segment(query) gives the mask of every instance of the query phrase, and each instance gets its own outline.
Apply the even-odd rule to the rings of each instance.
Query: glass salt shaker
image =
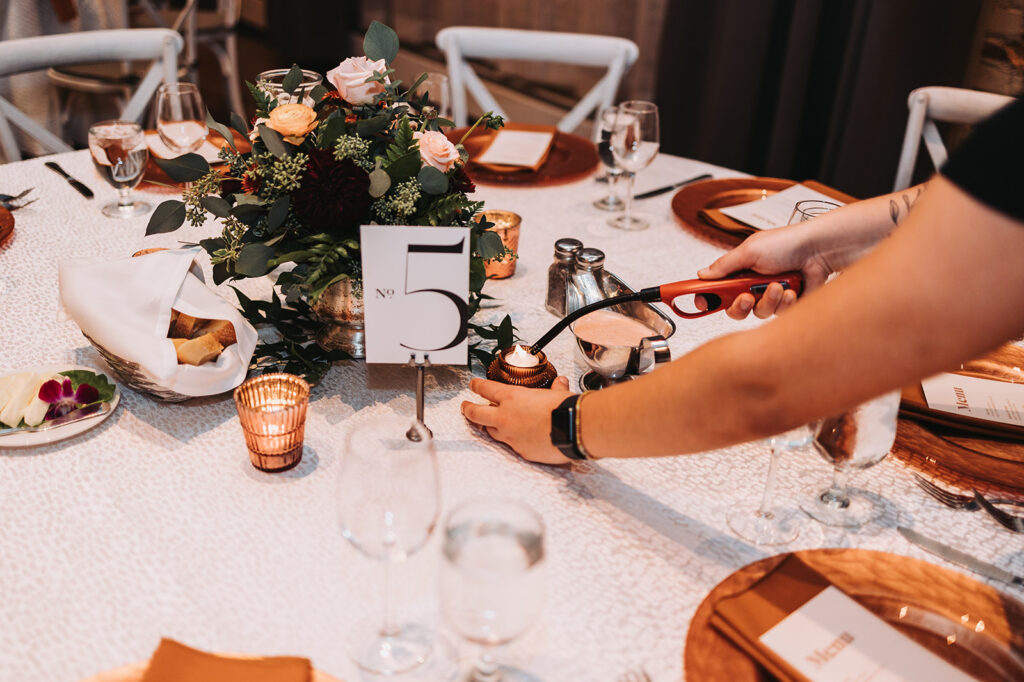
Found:
[[[574,270],[566,295],[566,313],[572,312],[585,305],[599,301],[607,298],[603,285],[605,256],[604,252],[597,248],[587,247],[579,250],[575,253]]]
[[[547,297],[545,306],[548,311],[561,318],[566,314],[566,303],[567,289],[575,267],[574,263],[575,255],[583,246],[582,242],[573,238],[562,238],[555,241],[554,252],[554,262],[549,266],[548,275]]]

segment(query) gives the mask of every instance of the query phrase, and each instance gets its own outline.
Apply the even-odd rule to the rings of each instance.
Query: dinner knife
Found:
[[[66,179],[68,183],[86,198],[91,199],[94,197],[94,193],[85,185],[71,176],[55,162],[49,161],[44,164],[46,166]]]
[[[659,188],[635,195],[633,199],[644,199],[653,197],[673,190],[688,184],[713,178],[711,174],[706,173],[701,175],[666,186]]]
[[[22,427],[0,431],[0,438],[15,433],[37,432],[48,430],[69,424],[98,417],[108,413],[112,410],[110,402],[101,402],[92,404],[75,410],[63,416],[49,421],[45,421],[39,425]]]
[[[1024,587],[1024,577],[1018,576],[998,567],[925,536],[909,528],[900,526],[896,529],[907,540],[933,554],[977,573],[983,576],[1020,587]]]

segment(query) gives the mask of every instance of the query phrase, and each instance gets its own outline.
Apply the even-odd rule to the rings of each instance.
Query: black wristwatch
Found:
[[[568,396],[551,414],[551,443],[566,457],[573,460],[589,460],[590,456],[582,444],[580,436],[580,418],[579,407],[584,394]]]

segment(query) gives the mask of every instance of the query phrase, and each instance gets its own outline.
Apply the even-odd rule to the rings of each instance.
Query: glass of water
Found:
[[[597,114],[595,127],[597,148],[599,157],[606,169],[605,178],[608,189],[607,195],[592,204],[601,210],[612,211],[619,211],[623,209],[624,203],[617,193],[617,182],[624,172],[618,165],[611,149],[611,139],[617,123],[617,105],[602,107]]]
[[[180,155],[196,151],[208,137],[208,129],[206,121],[206,109],[199,91],[195,84],[184,82],[163,84],[157,92],[157,131],[162,142],[173,151]]]
[[[623,214],[609,219],[608,223],[613,227],[625,230],[642,230],[650,226],[648,220],[632,215],[633,191],[635,174],[652,163],[658,153],[660,145],[660,128],[658,106],[650,102],[633,100],[618,105],[615,127],[611,136],[611,149],[617,165],[626,175],[627,187]]]
[[[143,130],[137,122],[122,120],[109,120],[94,124],[89,130],[88,141],[93,163],[100,175],[120,193],[118,201],[103,206],[102,211],[105,216],[117,218],[130,218],[146,214],[152,209],[150,204],[131,199],[131,191],[142,179],[148,160],[148,150]]]
[[[443,611],[452,628],[469,641],[482,646],[482,651],[469,678],[470,682],[497,682],[515,677],[515,671],[499,665],[494,649],[517,638],[529,628],[541,612],[545,597],[544,570],[544,527],[540,516],[528,506],[515,501],[486,499],[468,502],[452,511],[446,522],[441,573],[441,598]]]

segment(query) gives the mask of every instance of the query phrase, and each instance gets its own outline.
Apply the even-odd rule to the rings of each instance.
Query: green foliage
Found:
[[[211,114],[207,110],[206,119],[206,123],[209,128],[222,136],[227,141],[231,148],[237,150],[232,133],[226,126],[214,120]]]
[[[99,374],[86,370],[68,370],[59,373],[71,380],[73,389],[77,391],[78,387],[83,384],[87,384],[92,386],[97,389],[98,397],[95,403],[107,402],[113,399],[116,387],[105,375]]]
[[[302,70],[298,65],[293,63],[291,67],[282,82],[282,90],[289,95],[293,95],[298,86],[301,84],[303,76]]]
[[[185,203],[177,200],[166,200],[157,206],[150,218],[146,231],[146,236],[156,234],[176,231],[184,222],[186,217]]]
[[[192,182],[198,180],[210,172],[209,164],[201,155],[190,153],[171,159],[161,159],[153,156],[154,162],[175,182]]]
[[[280,159],[287,157],[289,153],[283,139],[279,133],[266,125],[262,124],[258,126],[259,136],[268,150],[272,154]]]
[[[470,323],[469,327],[481,340],[470,344],[469,350],[471,358],[477,360],[485,371],[499,351],[511,347],[519,338],[510,316],[506,315],[498,325],[478,325]],[[488,349],[484,347],[483,340],[493,341],[492,347]]]
[[[373,62],[382,59],[389,65],[397,55],[399,48],[399,40],[396,31],[374,19],[369,27],[364,37],[363,46],[365,55]]]

